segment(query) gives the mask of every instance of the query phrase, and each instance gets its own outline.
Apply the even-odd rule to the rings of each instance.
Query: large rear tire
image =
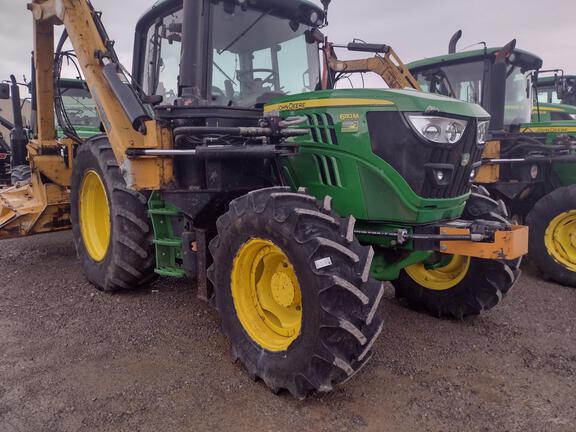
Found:
[[[373,344],[382,328],[382,320],[375,315],[383,293],[383,285],[370,279],[369,274],[373,253],[371,248],[360,245],[353,235],[354,218],[342,219],[330,209],[328,198],[323,204],[305,193],[292,193],[288,188],[272,188],[252,192],[231,202],[229,211],[217,220],[218,235],[209,245],[215,263],[208,272],[215,287],[216,305],[221,318],[223,331],[230,341],[233,358],[242,362],[254,379],[261,378],[274,393],[286,388],[295,398],[302,399],[314,391],[325,392],[354,375],[370,358]]]
[[[527,223],[530,229],[529,257],[545,278],[567,286],[576,287],[576,185],[556,189],[539,200],[528,214]]]
[[[71,191],[71,212],[74,241],[86,278],[100,290],[110,291],[131,289],[151,281],[154,277],[155,256],[152,240],[152,230],[149,223],[146,197],[141,193],[127,188],[107,138],[99,135],[87,141],[80,146],[74,164]]]
[[[519,268],[521,259],[511,261],[491,260],[460,256],[445,256],[437,263],[419,263],[402,270],[399,279],[393,281],[397,297],[407,300],[408,305],[417,310],[423,310],[437,317],[450,317],[458,319],[479,314],[495,307],[516,283],[520,274]],[[479,190],[471,195],[463,215],[463,219],[475,220],[480,219],[507,223],[507,213],[503,204],[490,198],[483,191]]]

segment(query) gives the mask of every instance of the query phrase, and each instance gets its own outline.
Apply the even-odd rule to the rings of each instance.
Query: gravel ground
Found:
[[[286,395],[273,396],[262,383],[253,383],[239,366],[230,362],[227,343],[219,331],[218,317],[210,307],[198,300],[188,283],[163,279],[141,292],[115,295],[100,293],[84,281],[76,259],[69,232],[0,242],[0,432],[80,431],[315,431],[576,431],[576,291],[538,280],[530,266],[524,269],[523,279],[501,305],[491,312],[464,322],[437,320],[409,310],[397,302],[388,286],[381,310],[386,324],[371,363],[358,375],[335,392],[299,402]]]

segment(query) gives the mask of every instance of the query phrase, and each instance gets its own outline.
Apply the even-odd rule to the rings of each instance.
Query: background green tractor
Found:
[[[56,93],[55,106],[59,128],[57,133],[61,136],[65,135],[77,137],[84,140],[101,133],[100,125],[101,121],[97,110],[95,101],[93,100],[85,82],[79,79],[63,78],[59,78],[56,84]]]
[[[557,104],[576,106],[576,75],[564,75],[563,71],[559,70],[552,70],[550,71],[539,71],[535,84],[537,88],[537,95],[538,101],[542,103]],[[553,76],[548,75],[553,72]]]
[[[548,71],[537,71],[534,81],[536,89],[535,94],[535,104],[533,112],[533,122],[566,121],[571,121],[576,120],[576,76],[568,75],[564,75],[561,70],[552,70]],[[553,76],[546,75],[553,72]]]
[[[19,86],[25,86],[31,94],[33,90],[31,85],[18,83],[15,77],[11,76],[10,84],[3,84],[4,99],[11,98],[14,123],[0,115],[0,124],[11,132],[8,141],[0,134],[0,185],[8,186],[30,181],[30,169],[25,154],[25,147],[29,138],[35,134],[35,124],[25,125],[23,120],[22,105]],[[55,109],[58,121],[58,136],[71,136],[78,140],[86,139],[101,133],[100,126],[100,119],[96,109],[96,105],[83,80],[63,78],[54,83],[57,95],[55,102]],[[12,149],[16,149],[14,156]],[[34,114],[31,119],[35,121]]]
[[[435,93],[453,96],[467,101],[479,103],[491,113],[492,117],[490,128],[493,139],[487,146],[484,157],[484,164],[475,181],[483,185],[497,198],[505,202],[511,216],[520,221],[525,221],[530,227],[530,257],[545,277],[570,286],[576,286],[576,161],[575,150],[576,122],[571,120],[556,121],[551,115],[543,115],[547,106],[533,118],[534,105],[532,75],[542,67],[542,60],[533,54],[515,48],[515,40],[503,48],[490,48],[456,53],[454,48],[460,35],[456,34],[451,42],[449,54],[414,62],[408,66],[424,90]]]

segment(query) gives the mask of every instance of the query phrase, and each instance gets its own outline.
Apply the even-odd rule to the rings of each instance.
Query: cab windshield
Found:
[[[434,66],[429,69],[421,69],[416,73],[416,78],[423,90],[460,99],[464,101],[479,104],[487,108],[485,102],[486,95],[484,85],[486,74],[485,61],[479,61],[438,67]],[[530,122],[532,109],[532,96],[531,73],[522,71],[520,67],[513,65],[509,65],[507,75],[506,90],[505,113],[504,124],[509,125],[526,123]]]
[[[230,104],[240,106],[252,106],[266,102],[275,96],[295,94],[314,90],[319,80],[319,61],[317,45],[306,43],[305,32],[310,27],[295,24],[268,14],[252,10],[243,11],[238,8],[234,13],[227,12],[221,4],[215,8],[213,27],[213,48],[212,99],[215,104]]]
[[[64,87],[59,89],[59,91],[64,109],[69,120],[72,126],[81,127],[99,128],[100,124],[100,119],[97,111],[95,102],[92,98],[88,90],[84,88]]]
[[[553,103],[558,104],[562,103],[554,87],[538,87],[538,101],[541,103]]]
[[[220,106],[253,107],[267,102],[275,97],[311,91],[315,89],[319,81],[320,73],[319,53],[317,45],[307,43],[305,33],[310,27],[300,23],[277,17],[268,11],[230,7],[229,2],[212,3],[211,41],[212,45],[212,63],[207,76],[211,81],[208,104]],[[171,104],[178,96],[178,78],[180,67],[182,31],[182,10],[180,9],[160,19],[148,30],[143,85],[146,94],[162,95],[164,104]]]

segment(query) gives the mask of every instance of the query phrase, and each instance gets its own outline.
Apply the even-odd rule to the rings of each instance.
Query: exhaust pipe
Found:
[[[448,52],[449,54],[453,54],[456,52],[457,46],[458,43],[461,38],[463,33],[462,30],[458,30],[450,39]]]
[[[27,164],[26,160],[28,139],[23,123],[19,87],[14,75],[10,75],[11,85],[11,99],[13,111],[14,126],[10,134],[10,140],[12,156],[11,157],[11,167],[14,168],[15,166]]]

